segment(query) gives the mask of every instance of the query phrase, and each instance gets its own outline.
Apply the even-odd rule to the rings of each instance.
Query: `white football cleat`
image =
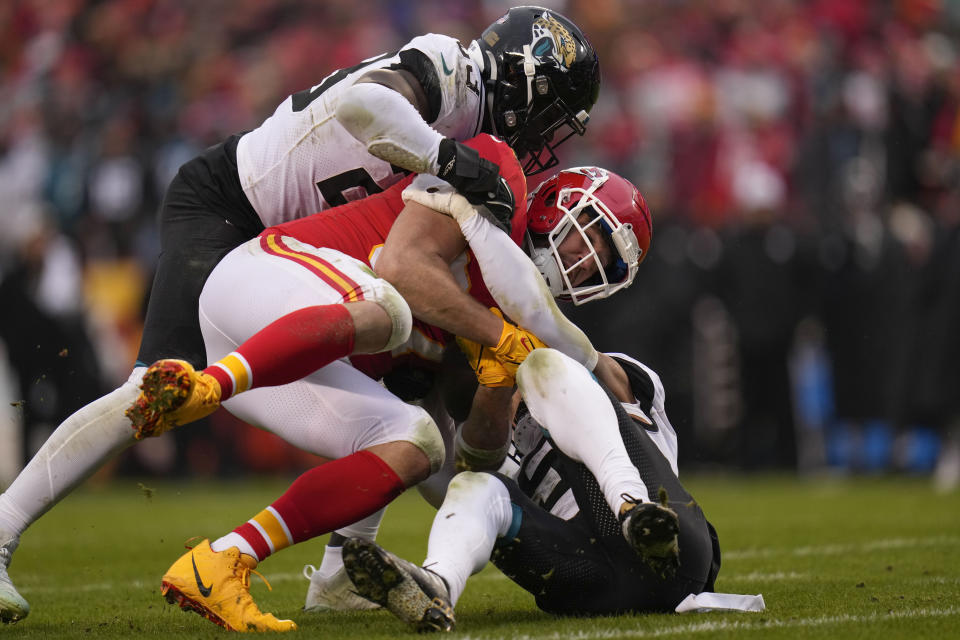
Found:
[[[29,613],[30,607],[27,601],[19,594],[9,576],[7,570],[12,558],[12,554],[18,545],[19,541],[18,537],[7,537],[0,531],[0,622],[7,623],[14,623],[26,617]]]
[[[303,572],[304,577],[310,581],[303,610],[306,612],[319,613],[330,611],[351,611],[380,609],[380,605],[370,601],[358,595],[343,566],[338,569],[332,576],[322,577],[319,571],[312,565],[304,565]]]

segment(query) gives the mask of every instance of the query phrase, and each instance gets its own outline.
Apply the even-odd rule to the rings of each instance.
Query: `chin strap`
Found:
[[[531,46],[527,44],[522,47],[524,59],[523,66],[526,79],[527,93],[527,108],[531,105],[534,97],[533,92],[533,83],[536,72],[536,60],[533,56]]]

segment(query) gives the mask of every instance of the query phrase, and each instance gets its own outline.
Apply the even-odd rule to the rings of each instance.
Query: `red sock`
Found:
[[[388,504],[404,490],[403,482],[391,468],[376,455],[367,451],[361,451],[314,468],[301,475],[282,496],[254,518],[233,531],[249,543],[259,561],[285,547],[329,532],[355,522],[377,511]]]
[[[285,315],[260,330],[231,353],[203,370],[218,380],[221,386],[221,401],[252,388],[281,385],[298,380],[326,365],[353,352],[355,337],[355,329],[352,317],[343,304],[333,304],[303,308]]]

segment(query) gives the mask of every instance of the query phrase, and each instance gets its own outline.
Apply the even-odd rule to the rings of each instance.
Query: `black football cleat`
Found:
[[[680,564],[678,539],[679,523],[677,514],[663,500],[661,504],[649,502],[639,502],[627,495],[622,495],[626,502],[622,505],[619,516],[624,536],[630,545],[635,549],[642,559],[656,574],[665,579],[675,576]]]
[[[350,538],[343,544],[343,561],[347,572],[358,594],[388,610],[419,632],[438,631],[450,632],[456,624],[447,586],[441,577],[430,571],[390,553],[373,542],[357,538]]]

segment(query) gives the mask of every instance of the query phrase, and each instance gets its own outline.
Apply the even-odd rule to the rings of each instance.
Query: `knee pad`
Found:
[[[403,344],[409,339],[412,328],[412,313],[407,303],[391,284],[379,277],[374,288],[372,300],[378,304],[390,317],[392,325],[392,332],[386,344],[380,352],[390,351]]]
[[[420,449],[428,458],[430,465],[430,473],[434,474],[442,467],[446,456],[446,451],[443,438],[435,422],[425,410],[417,407],[416,417],[413,421],[410,432],[405,439]]]
[[[489,504],[495,497],[504,498],[509,501],[509,492],[499,478],[491,473],[481,472],[464,471],[456,474],[450,482],[447,489],[448,495],[452,498],[456,496],[469,496],[471,500],[477,500],[477,504]]]

